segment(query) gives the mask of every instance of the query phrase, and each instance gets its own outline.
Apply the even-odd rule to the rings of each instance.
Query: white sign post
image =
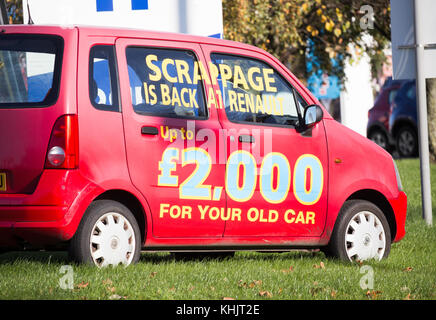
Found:
[[[393,75],[394,79],[416,79],[418,124],[419,147],[421,171],[421,180],[422,202],[423,217],[428,225],[432,225],[432,212],[428,134],[427,110],[426,87],[426,78],[436,78],[436,49],[436,25],[436,20],[433,16],[436,11],[436,1],[432,0],[391,0],[391,29],[393,60]]]

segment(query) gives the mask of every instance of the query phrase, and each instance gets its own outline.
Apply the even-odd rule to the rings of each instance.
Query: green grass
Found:
[[[174,259],[169,253],[143,253],[139,264],[126,268],[122,267],[101,269],[82,265],[72,265],[74,282],[73,289],[62,289],[59,282],[65,274],[60,272],[61,266],[70,264],[65,253],[59,252],[13,252],[0,255],[0,299],[221,299],[226,298],[256,300],[261,299],[436,299],[436,226],[428,227],[421,217],[421,204],[419,170],[419,161],[415,159],[397,161],[405,190],[408,195],[408,216],[406,226],[407,236],[401,241],[392,245],[391,253],[388,259],[379,262],[355,263],[346,263],[332,259],[327,259],[322,252],[293,251],[288,253],[272,253],[238,252],[234,258],[181,261]],[[361,283],[368,275],[367,266],[372,267],[373,277],[373,288],[362,288]],[[436,165],[432,165],[433,208],[436,208]]]

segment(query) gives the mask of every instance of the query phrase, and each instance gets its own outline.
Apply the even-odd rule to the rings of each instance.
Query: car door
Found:
[[[224,236],[228,238],[235,237],[296,237],[319,236],[323,231],[326,219],[328,170],[326,136],[322,121],[310,130],[302,132],[298,129],[307,103],[297,89],[299,87],[277,62],[268,56],[258,52],[236,48],[223,48],[218,46],[204,45],[203,49],[209,61],[210,74],[216,78],[215,86],[222,101],[222,106],[218,110],[219,118],[226,137],[227,149],[227,156],[225,182],[227,197],[227,209],[240,212],[240,219],[227,220]]]
[[[216,144],[221,133],[215,109],[207,108],[204,79],[209,78],[202,62],[203,56],[198,44],[187,42],[120,38],[116,42],[122,98],[122,108],[128,166],[132,182],[147,200],[151,211],[153,236],[167,238],[222,238],[225,222],[214,215],[212,220],[207,214],[210,208],[225,208],[225,195],[220,193],[226,165],[217,161]]]

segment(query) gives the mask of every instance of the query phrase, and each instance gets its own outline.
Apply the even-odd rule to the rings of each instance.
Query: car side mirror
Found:
[[[321,107],[317,105],[310,105],[305,109],[304,116],[304,125],[305,129],[307,129],[311,128],[317,123],[321,121],[323,117],[323,111]]]

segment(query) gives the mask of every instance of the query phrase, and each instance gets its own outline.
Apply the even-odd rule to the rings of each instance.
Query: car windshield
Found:
[[[59,86],[61,60],[63,45],[61,38],[53,36],[29,35],[0,35],[0,107],[28,107],[47,106],[54,103],[57,99]]]

